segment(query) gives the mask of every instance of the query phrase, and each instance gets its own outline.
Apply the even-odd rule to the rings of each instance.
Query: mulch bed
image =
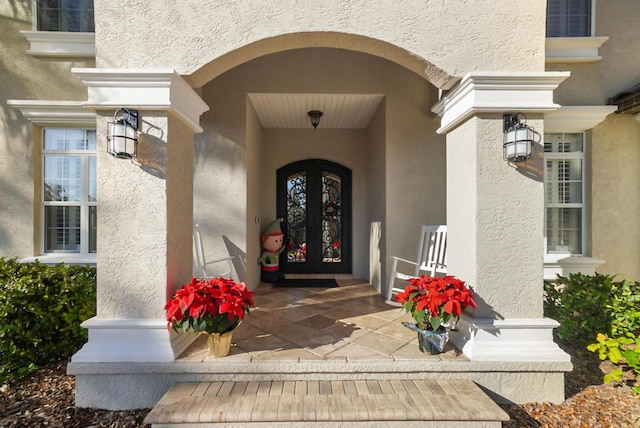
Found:
[[[33,428],[47,427],[82,428],[122,428],[149,427],[142,422],[150,409],[119,411],[109,411],[94,409],[74,408],[74,392],[75,382],[73,377],[66,375],[66,368],[64,364],[51,367],[42,369],[29,378],[13,383],[0,386],[0,428],[28,427]],[[528,403],[521,405],[502,405],[512,420],[503,424],[503,428],[542,427],[640,427],[640,396],[633,396],[628,386],[601,385],[602,374],[596,361],[582,362],[574,360],[575,370],[565,376],[567,400],[561,404],[537,403]]]

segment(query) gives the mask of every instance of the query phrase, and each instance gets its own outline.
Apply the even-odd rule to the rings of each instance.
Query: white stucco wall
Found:
[[[0,38],[2,42],[0,66],[0,154],[0,226],[0,256],[15,257],[21,258],[40,254],[39,239],[34,239],[34,223],[38,220],[34,211],[34,180],[40,180],[40,171],[36,169],[33,140],[39,137],[33,133],[40,132],[15,109],[7,105],[8,99],[29,100],[86,100],[86,87],[71,75],[70,68],[74,66],[91,66],[91,63],[72,63],[68,61],[42,61],[26,54],[29,44],[19,31],[32,29],[31,1],[22,2],[0,2]]]
[[[395,2],[357,0],[346,3],[336,0],[312,3],[302,2],[248,2],[187,0],[179,2],[168,0],[139,1],[117,0],[95,0],[96,22],[98,67],[171,67],[183,74],[192,74],[215,59],[244,46],[251,50],[267,53],[280,51],[282,47],[268,39],[285,34],[316,32],[332,32],[359,35],[401,47],[412,54],[425,59],[448,74],[460,77],[471,69],[494,70],[540,70],[544,63],[544,42],[545,0],[518,2],[506,0],[470,3],[466,1],[428,2],[414,0]],[[252,58],[238,51],[222,70],[208,70],[209,77],[196,77],[197,87],[239,62]],[[350,41],[325,35],[313,41],[318,46],[336,47]],[[514,45],[504,40],[515,40],[526,49],[514,55]],[[390,54],[382,48],[369,46],[383,56]],[[367,41],[358,41],[358,48],[367,49]],[[289,47],[295,47],[295,41],[288,41]]]

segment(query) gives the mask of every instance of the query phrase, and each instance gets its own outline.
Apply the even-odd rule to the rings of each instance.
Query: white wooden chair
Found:
[[[206,260],[205,255],[204,248],[198,224],[194,225],[193,240],[193,254],[194,260],[193,273],[195,277],[200,278],[224,277],[229,278],[233,272],[233,256],[226,257],[208,261]],[[215,263],[220,263],[223,267],[214,271],[206,267]],[[226,266],[221,264],[226,262]]]
[[[393,297],[399,292],[404,291],[404,288],[408,285],[407,280],[421,275],[436,276],[440,274],[446,275],[447,271],[447,225],[433,225],[427,226],[423,225],[421,228],[420,239],[416,261],[411,261],[394,256],[391,257],[392,261],[390,277],[386,294],[387,303],[398,304]]]

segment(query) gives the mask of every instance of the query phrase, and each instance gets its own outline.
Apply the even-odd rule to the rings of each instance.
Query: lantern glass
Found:
[[[520,162],[531,158],[532,152],[532,146],[534,134],[532,129],[525,124],[518,123],[504,132],[503,153],[503,158],[510,162]]]
[[[118,121],[108,123],[107,132],[107,152],[113,156],[119,158],[135,158],[137,153],[137,133],[135,129],[129,125],[123,120],[116,120]]]

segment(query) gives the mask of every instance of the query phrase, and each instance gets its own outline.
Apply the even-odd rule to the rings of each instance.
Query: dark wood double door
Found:
[[[286,248],[280,259],[280,269],[286,273],[351,273],[351,171],[343,166],[326,160],[312,159],[293,163],[280,168],[277,172],[277,207],[278,217],[284,218],[283,229]]]

